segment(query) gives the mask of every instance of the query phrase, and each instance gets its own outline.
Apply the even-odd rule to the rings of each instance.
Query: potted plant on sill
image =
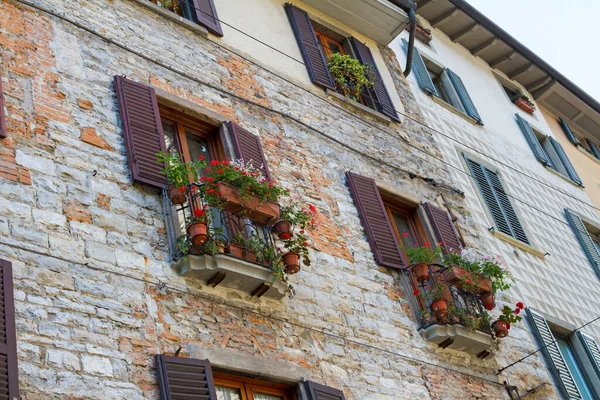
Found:
[[[430,29],[425,28],[418,24],[416,24],[415,34],[415,38],[427,45],[431,42],[432,38],[432,34]],[[410,25],[405,29],[410,32]]]
[[[310,260],[308,256],[308,244],[307,237],[302,233],[298,233],[284,243],[284,248],[288,251],[282,255],[286,274],[296,274],[300,269],[300,259],[304,265],[309,266],[310,264]]]
[[[458,322],[468,329],[475,331],[490,326],[490,317],[488,313],[484,310],[477,315],[469,313],[467,309],[462,307],[458,307],[454,304],[448,304],[448,315],[449,319],[453,322]]]
[[[328,57],[327,61],[330,73],[338,88],[349,100],[356,101],[360,98],[363,88],[371,88],[374,84],[374,80],[368,66],[362,64],[356,59],[348,55],[343,55],[339,53],[334,53]]]
[[[200,189],[204,199],[208,204],[229,212],[240,215],[262,224],[272,224],[279,220],[280,214],[280,207],[278,203],[279,197],[289,195],[289,190],[281,187],[274,181],[263,176],[261,172],[249,163],[245,164],[242,159],[236,162],[212,160],[208,168],[204,169],[204,176],[199,179],[203,184]]]
[[[194,161],[182,162],[179,155],[162,152],[157,154],[157,161],[164,164],[166,166],[160,173],[166,176],[168,184],[167,189],[168,197],[174,205],[180,205],[185,203],[187,199],[186,189],[190,182],[191,177],[195,183],[199,178],[200,172],[207,166],[203,156]]]
[[[298,227],[302,231],[306,229],[313,229],[317,227],[317,212],[316,207],[312,204],[307,204],[306,206],[302,206],[298,201],[294,201],[288,206],[281,207],[280,212],[280,219],[273,227],[273,231],[281,241],[289,240],[293,235],[293,231],[294,227]]]
[[[520,94],[513,98],[513,103],[518,107],[524,111],[532,115],[535,110],[535,106],[530,100],[527,96]]]
[[[407,248],[404,242],[409,236],[409,232],[404,232],[402,235],[402,239],[399,244],[401,248],[406,254],[411,264],[411,269],[417,280],[420,283],[428,281],[430,276],[429,265],[438,261],[442,255],[443,247],[438,245],[435,249],[431,247],[431,244],[427,242],[423,246]]]
[[[419,292],[419,297],[421,297],[426,304],[429,303],[432,310],[437,319],[441,322],[445,321],[448,315],[448,304],[445,298],[444,294],[447,289],[441,282],[438,282],[430,286],[429,289],[422,295],[419,290],[415,290],[415,293]]]
[[[190,238],[191,243],[196,246],[200,246],[206,243],[208,239],[208,227],[210,223],[210,212],[207,205],[200,209],[194,209],[193,216],[188,225],[186,230]]]
[[[501,338],[506,337],[509,333],[512,324],[516,323],[522,320],[522,316],[519,316],[520,312],[525,308],[522,302],[518,302],[514,310],[508,306],[504,306],[502,310],[501,314],[497,320],[492,324],[496,337]]]

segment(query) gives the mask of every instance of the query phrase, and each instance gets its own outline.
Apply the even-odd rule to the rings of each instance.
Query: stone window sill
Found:
[[[433,101],[447,109],[462,118],[474,125],[479,126],[480,126],[476,120],[469,116],[465,114],[450,104],[449,104],[435,95],[430,95]]]
[[[600,165],[600,159],[596,158],[593,154],[589,153],[583,146],[579,145],[575,146],[579,149],[579,151],[586,155],[589,158],[595,162]]]
[[[545,164],[545,168],[550,172],[555,175],[559,177],[576,187],[581,188],[584,186],[581,186],[572,180],[568,177],[546,165]]]
[[[173,263],[172,268],[181,276],[200,279],[205,284],[212,287],[221,286],[243,291],[257,297],[263,296],[275,299],[282,299],[287,293],[288,287],[280,281],[273,283],[273,273],[269,268],[225,254],[217,254],[213,256],[207,255],[189,255],[182,258]]]
[[[494,229],[491,233],[496,237],[518,248],[539,258],[544,259],[546,253],[539,250],[508,235],[498,231]]]
[[[151,10],[165,18],[166,18],[187,29],[204,37],[208,37],[208,30],[202,26],[182,17],[171,11],[167,10],[163,7],[157,5],[148,0],[130,0]]]
[[[392,122],[392,119],[381,113],[366,106],[362,104],[348,99],[341,94],[335,91],[330,89],[326,89],[325,91],[327,95],[336,98],[336,99],[359,109],[364,112],[369,114],[374,117],[383,122],[389,124]]]
[[[490,334],[476,330],[469,329],[459,324],[436,324],[423,328],[419,329],[419,333],[424,340],[430,342],[437,344],[443,348],[448,348],[464,352],[475,355],[479,358],[485,358],[490,355],[490,350],[494,345],[494,339]]]

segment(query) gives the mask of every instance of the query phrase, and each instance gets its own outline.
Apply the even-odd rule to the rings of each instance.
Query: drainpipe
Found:
[[[410,75],[412,67],[412,63],[414,44],[414,36],[416,28],[416,15],[415,11],[418,5],[411,0],[388,0],[393,4],[401,8],[407,12],[409,16],[410,24],[409,36],[407,54],[407,61],[406,66],[404,70],[404,76],[407,77]]]

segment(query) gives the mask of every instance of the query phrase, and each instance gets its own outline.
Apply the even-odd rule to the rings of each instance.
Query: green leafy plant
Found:
[[[301,233],[297,233],[290,239],[284,242],[284,247],[288,252],[295,253],[299,255],[304,265],[308,266],[311,264],[310,259],[308,256],[308,239],[306,235]]]
[[[518,322],[522,320],[522,317],[519,315],[522,310],[524,306],[522,302],[518,302],[516,308],[514,309],[506,305],[502,309],[501,314],[498,318],[499,320],[507,322],[510,330],[511,325]]]
[[[190,177],[192,177],[194,182],[198,181],[201,171],[206,167],[206,163],[202,155],[198,160],[183,163],[179,155],[162,152],[157,153],[157,161],[165,164],[165,168],[161,172],[161,174],[165,175],[169,184],[173,185],[179,188],[184,187],[190,184]]]
[[[458,318],[463,325],[468,329],[473,330],[481,329],[489,326],[490,321],[490,317],[488,313],[484,310],[479,315],[475,315],[469,312],[468,309],[461,307],[457,307],[454,303],[448,305],[448,311],[450,319]]]
[[[190,245],[189,241],[188,240],[187,235],[184,234],[179,236],[176,241],[176,249],[178,254],[182,255],[186,255],[189,253]]]
[[[411,264],[417,264],[422,263],[431,264],[436,262],[442,258],[443,248],[442,246],[437,246],[436,248],[432,248],[431,244],[428,242],[423,245],[423,246],[407,248],[405,244],[405,238],[409,238],[409,233],[405,231],[402,235],[402,239],[399,244],[401,248],[407,255]]]
[[[445,289],[445,285],[440,282],[438,282],[433,285],[430,285],[428,289],[423,293],[422,293],[420,289],[415,289],[413,293],[416,296],[420,297],[424,302],[428,302],[430,303],[439,300],[443,299]]]
[[[289,196],[289,190],[280,186],[274,181],[263,176],[260,170],[254,167],[249,163],[244,164],[243,160],[238,160],[237,162],[213,160],[207,168],[204,169],[204,175],[199,179],[204,184],[200,189],[205,201],[212,206],[222,207],[226,201],[222,196],[221,183],[225,183],[236,188],[241,199],[249,200],[254,197],[258,198],[260,202],[271,201],[277,202],[281,196]]]
[[[469,272],[481,275],[490,279],[492,284],[492,292],[503,291],[510,289],[514,281],[498,254],[494,257],[483,254],[473,249],[469,248],[463,249],[460,253],[456,252],[451,252],[443,256],[442,262],[446,265],[450,265],[455,264]],[[470,283],[466,282],[467,286]]]
[[[349,99],[356,99],[361,93],[363,87],[370,88],[374,84],[373,79],[369,78],[370,72],[368,66],[362,64],[356,59],[348,55],[343,55],[339,53],[333,53],[327,60],[330,73],[338,86]]]
[[[306,229],[313,229],[317,227],[318,223],[316,207],[312,204],[308,204],[304,206],[298,201],[293,201],[290,205],[280,207],[280,219],[291,222],[295,226],[303,230]]]

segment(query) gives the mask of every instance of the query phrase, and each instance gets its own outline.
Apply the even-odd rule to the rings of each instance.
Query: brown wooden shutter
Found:
[[[222,29],[219,20],[215,6],[213,0],[193,0],[194,7],[198,23],[205,27],[211,32],[218,36],[222,37],[223,35]]]
[[[3,317],[0,321],[0,399],[19,399],[18,374],[16,344],[15,313],[13,291],[13,285],[12,266],[10,262],[0,259],[0,279],[2,283],[2,290],[0,294],[0,309]]]
[[[285,8],[301,52],[307,70],[312,82],[335,91],[335,85],[328,68],[326,59],[322,51],[321,46],[317,38],[309,16],[306,12],[286,2]]]
[[[358,58],[361,63],[368,66],[374,75],[375,80],[372,92],[374,93],[379,107],[379,111],[393,119],[399,122],[400,120],[394,106],[390,96],[386,88],[381,75],[378,69],[371,51],[367,46],[356,39],[357,38],[352,37],[351,42]]]
[[[161,400],[217,400],[211,366],[209,360],[201,360],[160,355],[156,355],[156,365],[158,376]]]
[[[2,69],[0,65],[0,138],[3,138],[7,137],[6,128],[5,114],[4,109],[4,98],[2,86]]]
[[[449,213],[442,209],[429,203],[425,203],[424,206],[430,221],[433,227],[437,238],[439,242],[442,242],[446,252],[453,250],[462,250],[462,244],[460,238]]]
[[[233,122],[228,122],[227,126],[230,133],[237,158],[243,159],[245,163],[251,162],[254,167],[262,170],[265,176],[270,179],[270,174],[260,139],[258,136],[245,129]]]
[[[115,85],[124,132],[125,145],[133,180],[161,188],[165,187],[167,182],[165,176],[160,173],[165,165],[157,161],[157,152],[166,151],[166,146],[155,93],[153,88],[130,80],[120,76],[115,76]]]
[[[404,253],[401,250],[398,243],[398,239],[395,234],[378,189],[374,180],[348,171],[346,174],[349,186],[370,244],[376,260],[381,265],[396,268],[403,268],[409,265]]]
[[[342,391],[337,389],[320,384],[311,381],[307,381],[306,384],[312,400],[346,400]]]

